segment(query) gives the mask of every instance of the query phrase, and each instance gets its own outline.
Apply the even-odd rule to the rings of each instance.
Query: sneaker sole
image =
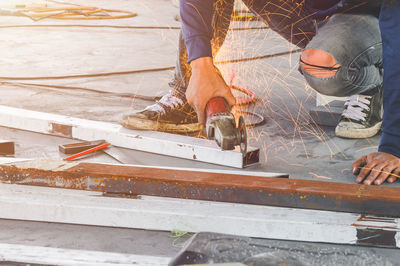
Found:
[[[364,129],[355,129],[348,127],[349,128],[344,128],[343,130],[338,127],[336,127],[335,131],[335,135],[339,137],[346,138],[358,139],[365,138],[373,137],[374,136],[380,131],[382,122],[378,122],[377,124],[372,127]]]
[[[131,118],[129,119],[124,119],[119,123],[123,126],[130,129],[141,130],[156,131],[172,133],[189,133],[201,131],[203,127],[200,123],[182,124],[176,124],[166,123],[155,121],[137,118]]]

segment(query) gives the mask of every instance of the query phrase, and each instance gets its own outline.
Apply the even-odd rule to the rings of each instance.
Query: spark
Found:
[[[260,100],[255,104],[237,107],[234,115],[244,114],[246,120],[251,119],[242,112],[258,112],[265,116],[267,123],[264,127],[248,128],[248,138],[249,144],[253,143],[260,147],[264,160],[262,163],[268,165],[268,161],[280,160],[291,166],[305,167],[310,159],[315,158],[310,150],[310,143],[323,146],[331,158],[338,154],[347,159],[347,157],[336,142],[325,129],[318,125],[309,114],[307,104],[316,100],[315,92],[298,72],[298,47],[285,40],[270,29],[264,27],[265,21],[244,20],[231,22],[230,28],[253,28],[253,30],[229,30],[222,46],[216,54],[217,48],[213,47],[215,61],[237,61],[227,64],[219,64],[218,67],[228,83],[236,86],[254,90]],[[297,44],[307,41],[309,34],[303,31],[294,29],[292,25],[282,25],[282,28],[290,29],[292,33],[291,40],[297,40]],[[303,5],[300,4],[291,11],[283,0],[281,7],[276,5],[273,9],[285,11],[282,20],[292,12],[297,15],[301,14]],[[268,54],[282,53],[284,51],[290,54],[282,56],[242,62],[236,60]],[[305,163],[293,163],[287,157],[301,153],[305,155]],[[167,35],[168,31],[160,31],[177,48],[175,35]],[[235,10],[249,10],[241,1],[235,5]],[[314,177],[329,180],[333,178],[310,173]],[[372,146],[357,150],[362,151],[374,147],[371,139],[366,141]],[[329,105],[326,105],[327,111],[331,111]],[[265,5],[272,5],[268,1]],[[277,15],[273,13],[265,16]],[[264,11],[270,8],[265,6]],[[302,39],[298,36],[306,36]]]
[[[333,178],[329,177],[318,175],[314,173],[310,172],[309,174],[314,177],[317,178],[321,179],[330,180]]]

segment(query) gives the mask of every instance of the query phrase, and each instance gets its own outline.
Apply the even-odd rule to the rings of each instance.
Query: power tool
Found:
[[[239,145],[241,153],[245,156],[247,151],[247,134],[246,127],[243,116],[240,116],[238,122],[238,126],[236,126],[235,116],[231,113],[231,108],[227,102],[223,97],[215,97],[208,102],[206,106],[206,116],[207,120],[206,125],[206,131],[208,139],[216,141],[219,147],[223,150],[231,150],[235,149],[235,146]]]

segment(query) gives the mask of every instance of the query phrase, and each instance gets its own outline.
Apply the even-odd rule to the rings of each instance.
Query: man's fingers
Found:
[[[397,168],[393,170],[392,173],[387,180],[387,182],[391,183],[395,182],[399,177],[400,179],[400,168]]]
[[[353,173],[356,174],[359,172],[358,176],[356,180],[359,183],[363,182],[368,185],[374,184],[379,185],[386,181],[391,183],[397,181],[395,180],[400,179],[400,158],[388,153],[382,152],[376,152],[370,154],[367,156],[363,156],[352,164],[353,169]],[[357,170],[362,167],[361,171]]]
[[[389,165],[385,167],[384,167],[381,171],[378,177],[375,179],[374,184],[379,185],[380,185],[386,181],[388,177],[392,175],[392,171],[394,171],[395,167],[390,165]]]
[[[370,170],[369,174],[364,181],[364,184],[369,185],[370,185],[379,177],[381,173],[383,168],[386,167],[386,164],[381,164],[383,163],[373,166],[369,164],[362,169],[369,168]]]
[[[229,93],[227,93],[226,98],[227,103],[228,101],[229,106],[234,106],[236,103],[236,99],[232,93],[230,89],[229,88]]]
[[[359,158],[359,159],[352,163],[352,166],[353,174],[357,175],[360,171],[360,168],[366,164],[367,156],[363,156]]]
[[[187,101],[190,106],[193,106],[194,102],[193,104],[193,99],[191,98],[189,93],[187,92],[186,91],[185,96]]]
[[[360,183],[369,175],[371,171],[376,165],[375,161],[362,167],[361,171],[360,171],[356,180],[359,184]]]
[[[198,120],[198,124],[199,123],[204,125],[206,121],[205,120],[205,108],[199,108],[197,105],[197,103],[193,101],[190,97],[186,96],[187,98],[188,104],[192,106],[195,110],[197,115]]]
[[[218,91],[218,93],[213,97],[221,97],[225,99],[227,101],[228,105],[232,107],[233,106],[236,104],[236,99],[233,94],[230,88],[225,84],[224,85],[226,86],[225,90]]]
[[[205,125],[206,121],[206,118],[204,108],[202,111],[198,111],[196,108],[196,112],[198,117],[198,122],[203,125]]]

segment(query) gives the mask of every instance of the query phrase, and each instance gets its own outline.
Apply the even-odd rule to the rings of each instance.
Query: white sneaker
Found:
[[[363,95],[354,95],[346,98],[345,109],[342,114],[342,116],[335,130],[336,136],[347,138],[368,138],[374,136],[379,132],[381,127],[383,110],[382,105],[382,88],[377,93],[371,96]]]

